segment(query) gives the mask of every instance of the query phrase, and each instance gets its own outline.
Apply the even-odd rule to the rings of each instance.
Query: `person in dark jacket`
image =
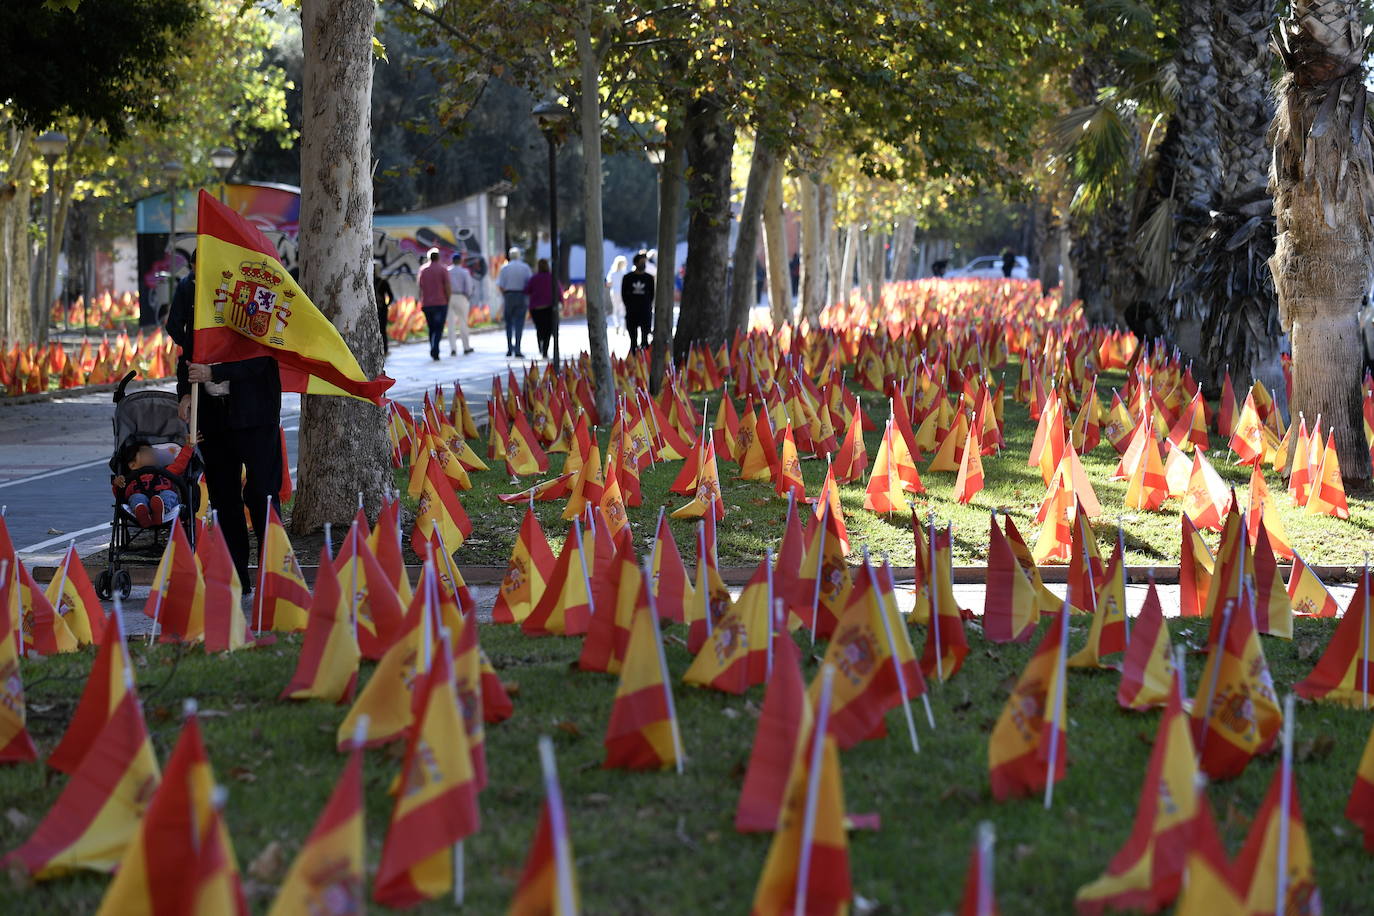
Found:
[[[655,291],[655,277],[646,270],[647,258],[642,252],[634,256],[633,271],[626,274],[622,280],[621,295],[625,306],[626,324],[630,339],[630,352],[635,353],[640,347],[649,347],[649,334],[652,328]]]
[[[277,361],[266,356],[233,362],[208,364],[195,361],[193,326],[195,295],[194,260],[191,271],[176,287],[167,324],[168,335],[182,348],[177,363],[177,391],[183,420],[189,421],[191,384],[202,384],[198,405],[198,422],[207,488],[211,504],[246,595],[253,589],[249,571],[249,541],[243,508],[247,506],[261,552],[268,498],[276,498],[281,486],[282,459],[280,434],[281,386]]]
[[[373,281],[375,298],[379,323],[385,356],[389,351],[388,327],[389,323],[389,310],[394,300],[395,296],[389,281],[381,273],[378,265],[374,263]]]

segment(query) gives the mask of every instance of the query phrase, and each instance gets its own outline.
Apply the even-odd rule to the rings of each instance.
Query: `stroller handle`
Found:
[[[113,400],[116,404],[121,401],[125,395],[125,390],[128,383],[136,377],[137,371],[131,370],[119,382],[113,396]]]

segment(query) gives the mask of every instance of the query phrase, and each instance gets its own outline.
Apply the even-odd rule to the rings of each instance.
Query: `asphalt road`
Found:
[[[108,464],[114,448],[112,420],[114,408],[110,392],[99,392],[24,404],[0,404],[0,502],[11,537],[26,566],[55,565],[73,539],[82,557],[108,547],[112,508]],[[425,342],[393,345],[385,371],[396,381],[389,395],[409,408],[420,404],[424,393],[439,383],[449,387],[455,379],[462,382],[475,415],[485,414],[485,398],[493,374],[524,363],[505,359],[505,331],[496,329],[472,335],[473,354],[449,357],[445,341],[439,362],[431,360]],[[300,411],[299,395],[289,394],[283,397],[282,419],[290,465],[294,472]],[[578,354],[588,346],[585,320],[564,320],[561,330],[561,350],[566,354]],[[612,331],[611,348],[618,353],[628,349],[628,337]],[[527,323],[523,345],[526,354],[537,352],[532,327]],[[173,391],[171,382],[152,386]]]

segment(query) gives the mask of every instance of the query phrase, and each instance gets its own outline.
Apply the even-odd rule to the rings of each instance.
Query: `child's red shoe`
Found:
[[[141,528],[146,528],[152,526],[152,521],[148,505],[141,503],[133,507],[133,513]]]
[[[164,506],[160,496],[155,495],[150,498],[149,505],[150,515],[153,521],[153,524],[160,525],[165,521]]]

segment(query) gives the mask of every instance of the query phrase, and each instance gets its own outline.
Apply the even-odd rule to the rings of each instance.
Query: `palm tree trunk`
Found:
[[[1217,3],[1214,27],[1219,102],[1217,117],[1221,170],[1209,228],[1201,241],[1194,287],[1202,301],[1213,303],[1203,325],[1203,364],[1198,376],[1210,376],[1210,388],[1219,388],[1227,366],[1236,381],[1261,380],[1285,409],[1288,401],[1279,353],[1287,347],[1278,320],[1277,305],[1270,272],[1264,268],[1274,251],[1273,207],[1266,184],[1270,153],[1267,131],[1274,112],[1265,82],[1270,60],[1266,29],[1273,16],[1274,0],[1223,0]]]
[[[1203,256],[1201,248],[1217,195],[1217,187],[1222,169],[1216,108],[1218,77],[1213,31],[1213,0],[1191,0],[1180,5],[1180,43],[1174,59],[1181,91],[1159,152],[1159,167],[1145,218],[1158,206],[1169,206],[1172,217],[1172,255],[1163,274],[1146,277],[1158,299],[1154,314],[1158,329],[1173,340],[1191,360],[1204,353],[1202,326],[1208,316],[1211,300],[1196,289],[1196,268]]]
[[[1374,175],[1363,63],[1366,51],[1359,4],[1351,0],[1295,0],[1290,17],[1280,22],[1277,46],[1287,72],[1277,86],[1278,107],[1271,130],[1273,150],[1271,178],[1278,235],[1271,266],[1278,297],[1280,321],[1291,337],[1293,349],[1293,408],[1313,417],[1319,411],[1335,437],[1341,472],[1348,487],[1364,488],[1371,478],[1371,463],[1362,428],[1360,380],[1361,354],[1357,311],[1367,288],[1370,263],[1374,255]]]

